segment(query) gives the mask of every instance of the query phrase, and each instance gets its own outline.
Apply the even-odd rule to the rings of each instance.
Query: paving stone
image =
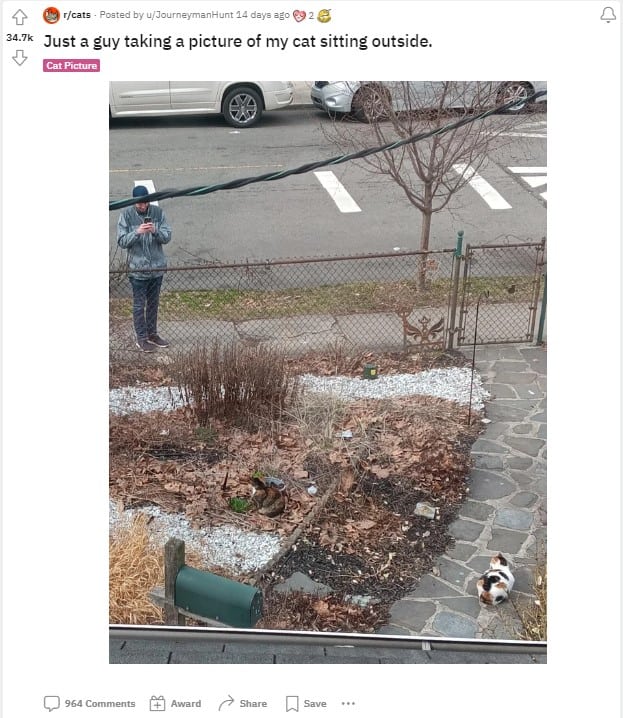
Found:
[[[506,384],[496,383],[487,383],[485,386],[486,388],[494,399],[499,399],[503,398],[510,399],[515,399],[519,398],[516,391],[510,386]]]
[[[498,455],[486,454],[478,454],[474,456],[474,464],[476,468],[495,470],[503,469],[504,467],[502,457]]]
[[[285,581],[275,586],[274,590],[279,593],[288,592],[302,592],[311,594],[315,594],[319,596],[325,596],[333,592],[331,587],[313,580],[307,575],[301,572],[295,572]]]
[[[545,441],[547,438],[547,427],[544,423],[538,428],[536,436],[541,439]]]
[[[522,360],[523,358],[516,347],[505,345],[486,345],[477,347],[476,356],[478,360],[500,361],[507,360]],[[467,357],[471,358],[471,350],[466,349],[465,352]]]
[[[528,536],[528,534],[517,531],[512,531],[501,528],[493,528],[491,538],[486,547],[493,552],[500,552],[504,554],[514,555],[518,553]]]
[[[534,593],[534,577],[533,568],[527,567],[511,567],[515,578],[515,583],[512,591],[533,595]]]
[[[508,453],[508,448],[503,443],[479,438],[473,443],[471,451],[472,454],[478,453],[495,454],[503,454]]]
[[[538,495],[534,493],[526,491],[520,492],[512,498],[511,503],[515,506],[522,508],[527,508],[533,506],[538,499]]]
[[[433,628],[445,636],[459,638],[475,638],[478,630],[478,625],[475,620],[459,614],[447,611],[441,611],[435,618],[433,622]]]
[[[493,507],[483,502],[467,500],[459,510],[459,516],[462,518],[470,518],[479,521],[484,521],[493,513]]]
[[[494,366],[497,372],[506,371],[520,372],[531,369],[524,358],[520,356],[516,359],[509,360],[503,359],[494,362]]]
[[[506,462],[509,468],[513,469],[524,470],[529,469],[533,463],[533,459],[523,456],[511,456],[507,458]]]
[[[534,372],[528,372],[520,371],[522,372],[503,371],[496,374],[496,380],[498,383],[507,384],[515,386],[520,385],[535,384],[539,376]]]
[[[514,487],[509,481],[498,474],[478,469],[470,471],[469,478],[470,498],[477,500],[499,499],[510,494],[514,491]]]
[[[448,531],[451,536],[457,540],[468,541],[474,542],[479,538],[484,528],[482,524],[475,523],[475,522],[462,519],[457,519],[448,527]]]
[[[520,531],[525,531],[529,530],[533,522],[533,513],[522,509],[508,508],[502,508],[495,514],[494,524],[502,527]]]
[[[475,547],[470,543],[457,543],[445,553],[450,558],[462,561],[468,561],[473,555],[475,551]]]
[[[474,592],[475,590],[475,582],[486,570],[490,568],[491,555],[478,555],[469,561],[468,565],[472,570],[476,572],[477,576],[474,580]]]
[[[523,359],[528,362],[532,370],[537,372],[540,374],[547,374],[547,351],[540,347],[521,347],[519,351]]]
[[[464,584],[471,572],[467,568],[456,562],[444,557],[441,557],[438,562],[438,566],[441,578],[461,590],[462,590]]]
[[[535,422],[539,422],[546,423],[547,421],[547,412],[545,411],[540,411],[531,418]]]
[[[543,393],[537,383],[533,383],[531,384],[523,385],[519,385],[514,387],[516,392],[519,399],[526,399],[528,400],[533,399],[537,400],[541,398]]]
[[[534,429],[533,424],[523,423],[522,424],[518,424],[512,427],[512,433],[517,434],[524,435],[532,433]]]
[[[408,627],[416,632],[422,630],[427,621],[436,612],[436,607],[434,603],[402,599],[393,604],[390,611],[390,620],[394,623],[398,623]],[[439,594],[437,590],[432,596]]]
[[[462,598],[448,598],[443,600],[443,605],[451,611],[468,615],[474,618],[478,618],[480,611],[480,604],[474,582],[474,588],[470,595]]]
[[[503,422],[495,422],[491,421],[490,423],[486,424],[484,431],[479,440],[485,438],[493,441],[503,435],[509,430],[510,424]]]
[[[499,640],[518,640],[522,627],[521,623],[515,613],[514,608],[511,602],[506,601],[495,606],[485,606],[483,610],[493,614],[493,619],[489,624],[487,628],[487,638]]]
[[[415,598],[434,598],[460,596],[459,592],[443,583],[429,574],[421,578],[416,590],[408,595]],[[413,603],[419,605],[429,605],[427,604],[420,604],[420,602],[411,601],[408,603]]]
[[[531,409],[518,406],[511,406],[503,405],[497,402],[486,402],[486,414],[492,421],[511,422],[522,421],[528,414]]]
[[[544,444],[544,440],[524,437],[506,437],[506,442],[510,447],[530,456],[537,456]]]
[[[511,471],[510,474],[511,477],[516,483],[519,487],[528,487],[532,488],[535,480],[533,476],[527,472],[519,471]]]

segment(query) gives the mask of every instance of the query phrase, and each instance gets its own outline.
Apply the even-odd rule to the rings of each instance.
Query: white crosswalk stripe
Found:
[[[453,165],[453,168],[457,173],[466,177],[470,185],[482,198],[489,206],[492,209],[500,210],[505,209],[510,209],[511,205],[480,175],[469,165],[465,163],[458,163]]]
[[[536,188],[541,187],[547,184],[547,167],[531,167],[519,166],[517,167],[508,167],[508,170],[514,174],[518,174],[522,181],[532,188]],[[539,193],[543,199],[547,200],[547,190]]]
[[[340,211],[344,213],[361,212],[361,208],[357,204],[332,171],[316,171],[314,174],[333,200]]]

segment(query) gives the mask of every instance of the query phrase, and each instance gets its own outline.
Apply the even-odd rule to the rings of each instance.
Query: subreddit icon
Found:
[[[53,24],[57,23],[60,19],[60,11],[56,8],[51,6],[46,8],[43,12],[43,18],[45,22],[49,24]]]
[[[326,9],[323,9],[318,12],[317,16],[317,20],[322,23],[326,23],[330,21],[331,19],[330,10]]]

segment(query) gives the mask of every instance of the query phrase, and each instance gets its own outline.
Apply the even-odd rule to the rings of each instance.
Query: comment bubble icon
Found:
[[[53,696],[49,695],[44,697],[44,707],[50,712],[56,709],[60,708],[60,696]]]

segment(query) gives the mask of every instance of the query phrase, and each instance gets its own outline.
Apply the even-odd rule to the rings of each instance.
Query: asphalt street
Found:
[[[168,250],[171,266],[217,261],[316,256],[419,249],[421,217],[392,179],[367,171],[353,162],[322,169],[323,175],[309,173],[198,197],[165,200],[161,203],[173,228],[173,241]],[[265,114],[258,126],[245,130],[233,130],[218,116],[113,120],[110,127],[110,199],[128,197],[135,183],[149,181],[157,190],[209,185],[286,169],[343,154],[328,138],[333,120],[311,106],[298,106]],[[513,132],[496,140],[485,166],[445,209],[433,216],[431,249],[452,247],[458,229],[464,229],[466,241],[475,244],[538,241],[546,234],[546,113],[521,115]],[[122,259],[115,240],[117,212],[110,212],[110,260]],[[371,131],[364,124],[356,130]]]

